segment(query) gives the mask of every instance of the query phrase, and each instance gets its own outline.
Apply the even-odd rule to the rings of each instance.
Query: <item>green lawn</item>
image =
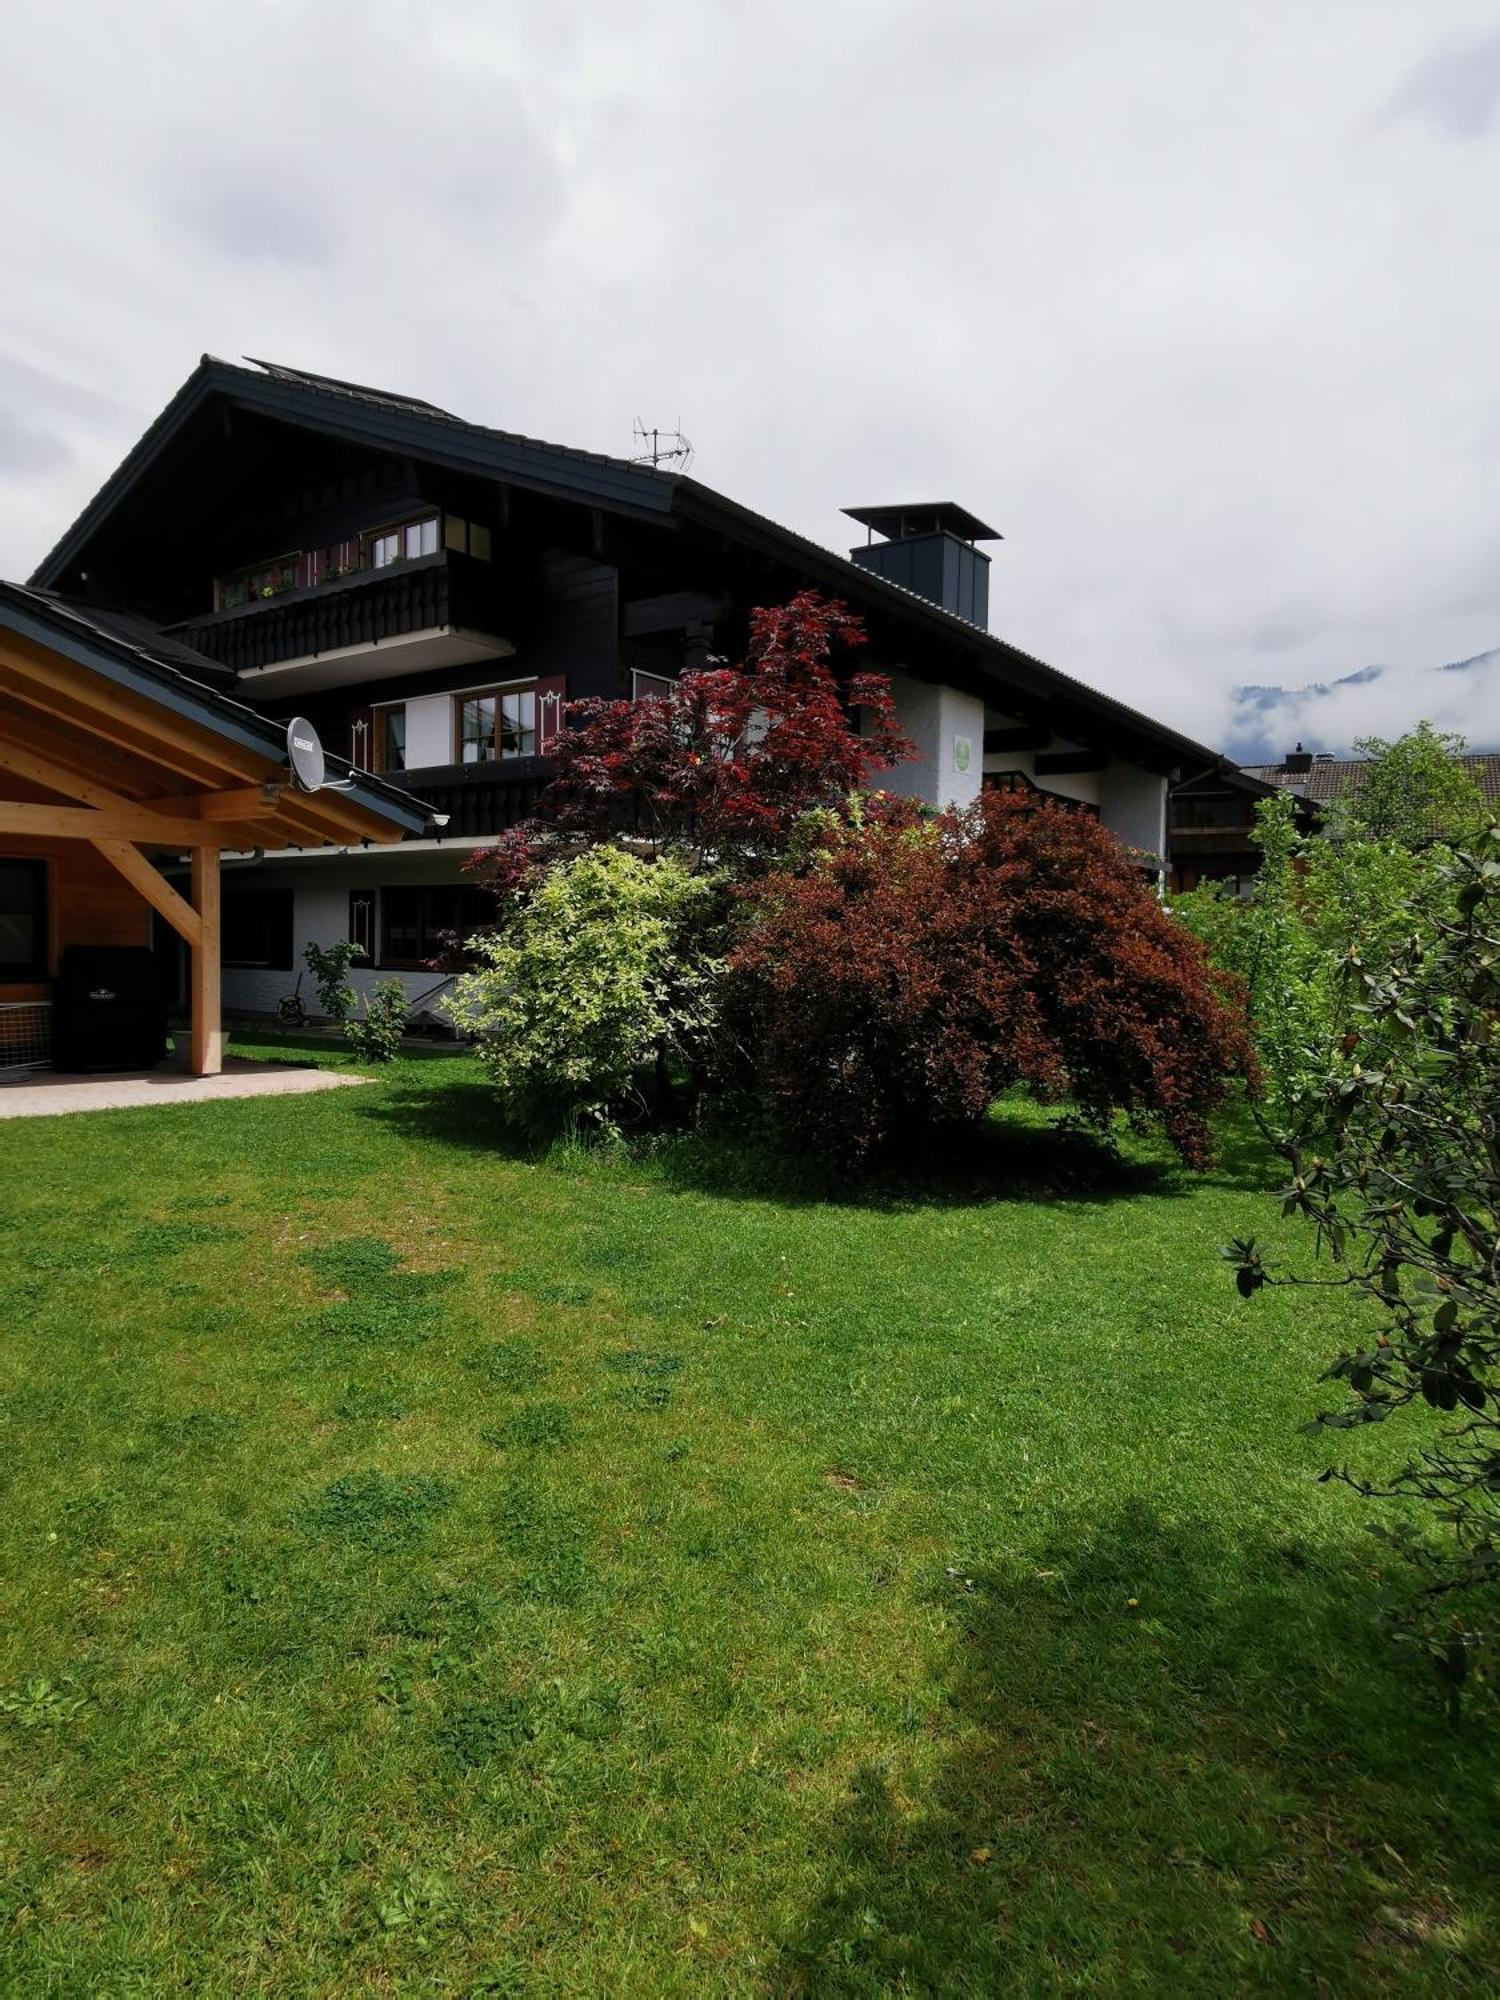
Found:
[[[1479,1993],[1500,1978],[1500,1829],[1493,1739],[1477,1716],[1450,1730],[1420,1663],[1391,1655],[1371,1628],[1381,1552],[1353,1495],[1313,1483],[1329,1447],[1298,1432],[1339,1329],[1327,1298],[1237,1299],[1216,1249],[1233,1232],[1286,1243],[1255,1150],[1232,1134],[1221,1169],[1195,1181],[1143,1148],[1103,1175],[1016,1109],[925,1198],[829,1199],[751,1157],[679,1140],[644,1158],[524,1155],[499,1144],[476,1071],[457,1057],[403,1061],[375,1086],[304,1098],[0,1124],[0,1570],[7,1599],[0,1639],[0,1991],[21,1994],[462,1992],[561,1994]]]

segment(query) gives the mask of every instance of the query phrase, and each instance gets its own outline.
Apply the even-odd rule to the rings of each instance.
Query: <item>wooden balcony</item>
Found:
[[[496,834],[535,815],[540,795],[553,770],[549,759],[528,756],[483,764],[425,768],[394,775],[391,780],[429,805],[436,812],[449,815],[444,838],[472,838]]]
[[[295,694],[356,678],[366,679],[508,653],[512,648],[498,633],[493,566],[442,549],[434,554],[275,595],[176,626],[172,636],[249,680],[263,681],[265,695]]]

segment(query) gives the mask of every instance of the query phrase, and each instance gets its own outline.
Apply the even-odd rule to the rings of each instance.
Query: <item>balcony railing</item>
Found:
[[[380,644],[390,639],[440,628],[461,627],[481,632],[495,628],[494,578],[491,566],[441,550],[435,554],[259,600],[173,627],[173,637],[240,674],[289,660]]]
[[[541,793],[553,772],[549,759],[528,756],[484,764],[426,768],[391,775],[391,780],[449,818],[442,837],[479,837],[496,834],[535,814]]]

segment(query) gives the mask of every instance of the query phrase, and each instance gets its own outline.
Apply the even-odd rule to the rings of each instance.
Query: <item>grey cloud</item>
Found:
[[[1384,119],[1417,118],[1450,138],[1479,139],[1496,126],[1500,111],[1500,31],[1491,30],[1477,36],[1448,40],[1433,49],[1403,77],[1384,108]]]
[[[227,261],[322,268],[339,260],[339,234],[333,206],[312,180],[299,180],[271,160],[253,158],[215,161],[188,173],[176,162],[164,177],[161,209],[169,222],[199,248]]]
[[[57,431],[26,420],[13,411],[0,406],[0,475],[13,480],[18,477],[52,472],[72,462],[73,453],[67,441]]]
[[[1500,288],[1491,187],[1474,144],[1369,143],[1372,105],[1413,134],[1476,131],[1493,100],[1471,0],[1319,0],[1317,7],[1095,0],[828,0],[708,7],[699,0],[567,0],[514,8],[483,0],[364,0],[357,19],[318,0],[246,0],[231,10],[158,0],[167,29],[145,50],[128,8],[78,0],[71,9],[33,10],[8,47],[0,346],[53,379],[7,397],[23,424],[63,439],[76,458],[13,471],[0,489],[0,574],[25,574],[205,351],[260,353],[406,389],[483,421],[580,446],[629,453],[633,417],[685,426],[704,481],[839,550],[853,540],[841,504],[943,492],[997,523],[992,622],[1005,638],[1213,743],[1249,714],[1236,687],[1329,688],[1307,701],[1375,707],[1390,734],[1446,689],[1475,740],[1500,738],[1500,687],[1483,671],[1338,686],[1351,664],[1462,661],[1500,643],[1493,479]]]

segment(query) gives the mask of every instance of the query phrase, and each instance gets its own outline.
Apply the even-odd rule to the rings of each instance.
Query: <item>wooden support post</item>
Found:
[[[193,906],[199,918],[200,936],[191,949],[191,1009],[190,1072],[196,1075],[216,1075],[222,1070],[224,1037],[221,1024],[220,963],[220,850],[201,846],[192,849],[191,889]]]

